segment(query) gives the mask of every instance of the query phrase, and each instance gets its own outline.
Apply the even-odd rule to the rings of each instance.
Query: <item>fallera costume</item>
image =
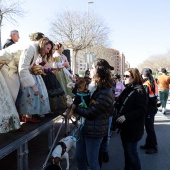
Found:
[[[71,93],[71,89],[67,88],[67,84],[70,82],[72,82],[72,81],[69,77],[67,73],[62,69],[61,71],[53,71],[59,82],[61,86],[64,91],[66,96],[68,95],[73,96],[72,91]],[[54,68],[61,67],[63,58],[66,59],[67,59],[66,56],[62,55],[61,55],[57,52],[56,51],[53,55],[53,59],[54,58],[56,62],[52,64],[54,65],[53,66]],[[65,67],[64,69],[66,69]]]
[[[20,114],[24,115],[28,114],[33,115],[37,114],[39,115],[43,115],[51,112],[50,109],[50,107],[48,95],[46,87],[42,78],[41,75],[32,75],[30,72],[31,67],[32,67],[39,56],[38,49],[38,42],[31,42],[29,46],[23,50],[20,57],[19,66],[18,71],[19,69],[19,73],[22,89],[22,95],[20,101]],[[34,84],[39,91],[39,95],[37,96],[34,95],[34,92],[32,88],[32,87]]]
[[[1,72],[0,73],[0,133],[6,133],[12,130],[15,130],[20,128],[20,122],[16,108],[10,92],[3,76]]]
[[[15,102],[17,97],[20,85],[20,83],[18,73],[18,65],[21,53],[24,48],[24,45],[19,43],[16,43],[2,50],[0,50],[0,61],[5,61],[8,65],[9,66],[4,65],[2,69],[2,73],[10,91],[14,101]]]
[[[64,92],[61,87],[59,82],[53,72],[51,68],[53,63],[51,60],[47,62],[44,58],[43,61],[41,57],[39,57],[35,63],[41,65],[44,69],[44,73],[45,71],[46,75],[41,75],[46,86],[49,97],[50,104],[51,110],[52,112],[56,112],[57,110],[66,108],[66,99],[64,95]]]

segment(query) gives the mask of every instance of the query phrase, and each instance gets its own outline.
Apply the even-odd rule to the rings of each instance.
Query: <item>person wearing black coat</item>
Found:
[[[117,121],[121,137],[123,148],[124,149],[125,165],[124,170],[141,170],[140,160],[138,155],[137,148],[138,141],[141,139],[144,133],[144,124],[145,116],[147,108],[147,95],[142,83],[141,77],[139,72],[138,69],[134,68],[129,68],[125,73],[124,77],[125,83],[126,88],[124,89],[116,103],[117,108],[119,117],[118,117]]]
[[[140,148],[146,150],[145,154],[153,154],[158,152],[157,139],[154,127],[154,119],[158,109],[157,108],[157,102],[158,90],[158,86],[154,79],[152,75],[152,70],[148,68],[144,68],[141,73],[141,75],[143,80],[143,84],[148,96],[148,104],[147,113],[145,116],[145,127],[147,136],[145,142],[145,144],[140,146]]]
[[[10,35],[11,39],[7,39],[4,45],[3,44],[3,49],[4,49],[17,42],[18,42],[19,38],[19,32],[16,30],[12,30],[10,33]]]
[[[85,118],[84,125],[82,129],[82,133],[81,137],[76,144],[76,151],[75,155],[77,163],[78,169],[79,170],[87,170],[87,162],[91,170],[100,170],[99,161],[98,162],[99,149],[104,136],[106,136],[108,132],[108,119],[111,112],[114,100],[114,97],[112,91],[112,84],[111,73],[110,69],[112,68],[108,63],[106,60],[97,58],[94,62],[90,71],[90,77],[92,78],[92,82],[89,84],[89,88],[91,95],[91,101],[94,101],[87,107],[89,108],[77,107],[75,108],[74,113],[75,113]],[[87,157],[87,161],[86,160]]]

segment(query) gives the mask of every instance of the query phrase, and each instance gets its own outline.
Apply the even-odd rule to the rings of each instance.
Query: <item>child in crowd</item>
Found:
[[[90,98],[90,94],[89,92],[87,83],[85,79],[80,77],[75,84],[75,86],[73,90],[75,94],[76,95],[74,100],[73,103],[69,109],[68,119],[69,117],[70,119],[74,111],[74,108],[80,104],[81,103],[83,107],[87,108],[88,104],[89,106]]]

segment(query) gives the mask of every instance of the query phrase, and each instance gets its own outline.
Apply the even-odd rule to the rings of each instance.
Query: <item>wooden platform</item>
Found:
[[[20,128],[24,130],[24,132],[16,131],[3,134],[0,134],[0,159],[4,158],[6,156],[15,150],[17,150],[17,169],[20,170],[27,170],[28,168],[28,152],[29,154],[28,147],[28,142],[32,139],[40,134],[45,131],[48,130],[48,137],[47,135],[48,141],[48,147],[50,148],[52,145],[53,141],[55,137],[55,133],[54,124],[57,122],[62,122],[63,116],[54,114],[49,114],[42,118],[40,123],[23,123]]]

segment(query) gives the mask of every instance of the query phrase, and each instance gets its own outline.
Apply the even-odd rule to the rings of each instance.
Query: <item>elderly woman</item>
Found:
[[[108,119],[110,112],[111,114],[114,98],[112,90],[112,82],[111,73],[110,69],[112,68],[105,59],[96,59],[94,62],[90,71],[90,77],[92,78],[92,82],[89,85],[89,89],[90,91],[92,104],[89,105],[88,108],[85,108],[77,106],[73,112],[85,118],[84,124],[82,128],[82,135],[80,139],[78,141],[76,145],[76,157],[77,165],[79,170],[86,170],[87,168],[87,163],[88,162],[89,165],[91,170],[100,170],[99,161],[98,162],[99,150],[100,146],[104,136],[107,136],[108,130]]]
[[[142,83],[141,77],[139,72],[138,69],[134,68],[129,68],[124,74],[124,79],[126,88],[124,90],[120,95],[117,101],[118,114],[119,116],[117,120],[121,137],[123,148],[124,149],[125,165],[124,169],[127,170],[133,169],[134,170],[141,170],[140,160],[138,155],[137,148],[138,141],[142,138],[144,131],[144,124],[145,116],[147,108],[147,95]]]

